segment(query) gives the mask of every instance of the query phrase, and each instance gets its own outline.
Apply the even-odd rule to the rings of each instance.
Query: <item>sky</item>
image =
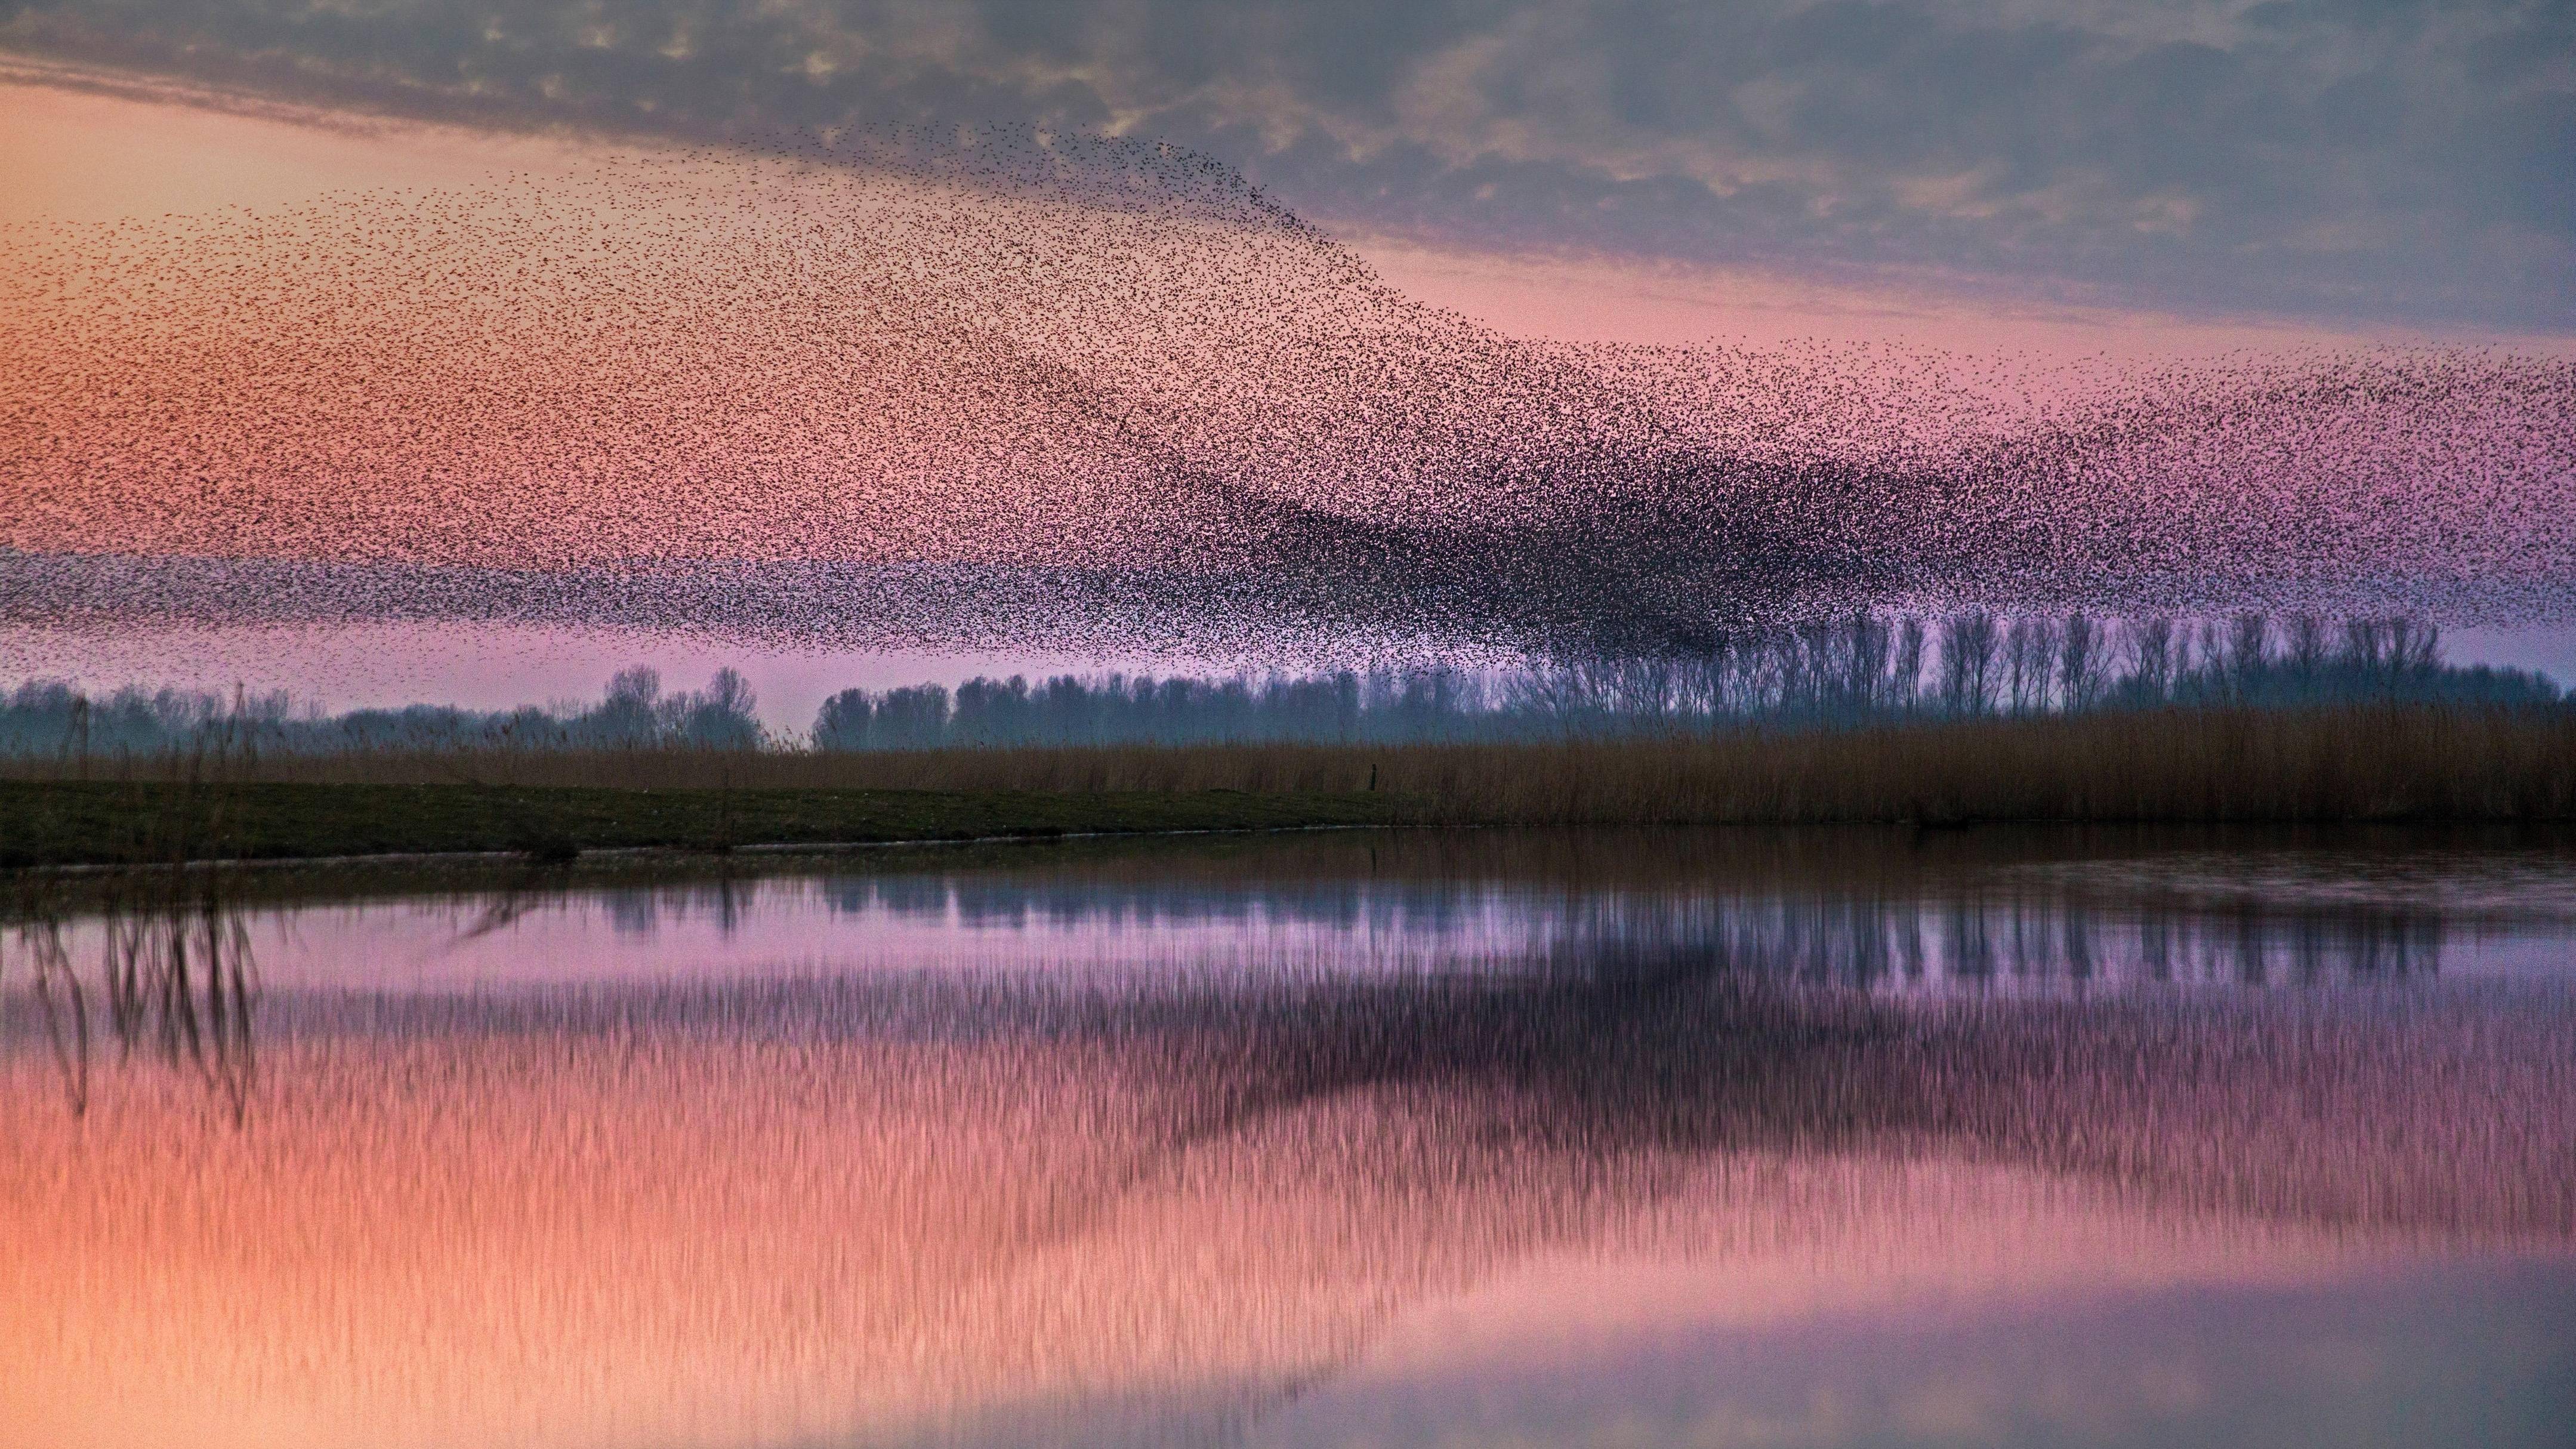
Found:
[[[1017,126],[1161,138],[1224,160],[1303,216],[1341,232],[1482,257],[1588,256],[1655,269],[1755,269],[1819,283],[1930,290],[2029,306],[2104,307],[2224,321],[2560,335],[2576,328],[2576,14],[2556,1],[2261,0],[1825,0],[1575,0],[1387,5],[1340,0],[752,3],[597,0],[498,7],[433,0],[318,5],[305,0],[74,0],[1,10],[0,46],[23,59],[143,68],[279,101],[507,126],[696,137],[784,127]],[[43,99],[12,99],[11,129],[29,126]]]
[[[2524,335],[2576,329],[2576,12],[2554,1],[2261,0],[1825,0],[1623,0],[1365,5],[1347,0],[869,3],[600,0],[493,8],[441,0],[316,5],[301,0],[78,0],[15,7],[0,36],[14,57],[150,69],[269,99],[477,123],[697,138],[795,126],[1029,126],[1165,139],[1221,159],[1319,225],[1442,252],[1783,273],[1805,284],[1961,294],[2015,307],[2108,307],[2203,320]],[[7,113],[19,132],[52,103],[18,94]],[[292,164],[275,146],[244,170]]]
[[[2576,9],[2558,3],[1738,3],[1167,4],[593,0],[494,9],[439,0],[317,4],[304,0],[95,0],[0,8],[0,237],[22,255],[53,227],[292,212],[360,192],[464,192],[506,173],[537,192],[577,190],[601,160],[821,134],[878,157],[931,138],[1104,136],[1207,156],[1355,256],[1405,299],[1506,337],[1547,343],[1916,349],[1965,375],[2004,359],[2030,373],[2398,345],[2576,357]],[[414,648],[364,668],[347,635],[285,649],[274,631],[208,651],[201,633],[125,629],[133,671],[327,673],[345,699],[431,693],[478,703],[590,693],[622,648],[649,654],[683,678],[721,660],[689,646],[526,627],[499,651]],[[762,647],[741,649],[797,711],[833,672],[1093,662],[1104,650]],[[2465,637],[2526,662],[2576,661],[2562,631],[2483,622]],[[59,669],[84,649],[22,617],[0,621],[16,672]],[[42,298],[13,297],[23,325],[52,326]],[[172,492],[172,475],[134,474],[144,499]]]

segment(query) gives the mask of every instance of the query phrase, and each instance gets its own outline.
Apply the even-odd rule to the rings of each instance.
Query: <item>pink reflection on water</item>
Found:
[[[255,1080],[238,1119],[185,1062],[106,1049],[74,1113],[22,982],[1,982],[0,1313],[0,1443],[33,1445],[1180,1441],[1262,1424],[1285,1440],[1382,1442],[1388,1405],[1430,1405],[1461,1425],[1615,1428],[1621,1406],[1566,1391],[1563,1365],[1674,1393],[1657,1355],[1776,1367],[1800,1343],[1814,1384],[2001,1411],[2020,1403],[1942,1359],[1901,1383],[1884,1346],[1974,1322],[2006,1359],[2085,1322],[2109,1359],[2192,1317],[2194,1296],[2297,1292],[2362,1304],[2397,1274],[2460,1260],[2564,1262],[2576,1233],[2576,1005],[2563,980],[2325,979],[2268,990],[1898,991],[1797,969],[1817,942],[1875,939],[1889,918],[1972,903],[2000,922],[2105,888],[1917,891],[1878,899],[1686,888],[1656,874],[1685,848],[1673,840],[1605,886],[1532,869],[1427,871],[1416,849],[1512,864],[1510,843],[1286,846],[1265,870],[1146,855],[1056,871],[932,871],[309,904],[255,921],[262,989]],[[1691,1423],[1786,1411],[1753,1380],[1686,1379]],[[2218,936],[2247,918],[2167,907],[2169,934]],[[1881,1421],[1859,1417],[1795,1418],[1810,1443],[1842,1442]],[[1559,1414],[1478,1419],[1461,1388]],[[2134,1416],[2134,1381],[2106,1371],[2092,1387]],[[2477,891],[2435,882],[2417,891],[2473,912]]]
[[[2350,864],[2290,855],[2274,866],[2192,855],[1999,870],[1976,885],[1861,895],[1704,881],[1587,890],[1531,880],[1245,882],[1228,884],[922,871],[757,877],[698,884],[575,889],[538,877],[522,888],[244,910],[242,917],[269,987],[281,991],[384,993],[931,973],[1120,986],[1390,979],[1470,973],[1512,978],[1607,962],[1684,959],[1786,979],[1909,996],[2062,995],[2136,988],[2394,985],[2410,980],[2562,979],[2576,956],[2576,880],[2549,861],[2475,860],[2428,879],[2399,864],[2374,877]],[[94,955],[106,928],[94,919],[69,927],[71,954]]]

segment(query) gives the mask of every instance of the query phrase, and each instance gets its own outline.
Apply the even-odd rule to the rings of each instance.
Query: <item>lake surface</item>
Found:
[[[1749,832],[1333,834],[571,869],[260,870],[189,879],[19,881],[0,955],[0,1445],[1638,1444],[2567,1444],[2576,1421],[2576,838],[2542,835]]]

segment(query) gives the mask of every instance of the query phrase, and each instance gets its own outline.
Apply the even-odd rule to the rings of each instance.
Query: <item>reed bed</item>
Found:
[[[1764,728],[1523,743],[1386,745],[1267,743],[1176,746],[1016,747],[850,752],[673,747],[587,750],[384,750],[221,759],[14,760],[0,766],[0,778],[163,780],[681,790],[921,791],[1069,794],[1235,791],[1262,794],[1399,796],[1422,818],[1443,823],[1701,824],[2007,820],[2122,821],[2561,819],[2576,817],[2576,711],[2392,704],[2291,710],[2211,707],[1898,722],[1839,729]]]
[[[1616,744],[1581,742],[1519,750],[1436,751],[1388,765],[1387,782],[1426,801],[1439,821],[1573,824],[2137,822],[2537,821],[2576,817],[2576,714],[2398,706],[2314,710],[2188,709],[1966,721],[1806,734],[1754,733]]]
[[[968,751],[798,761],[844,782],[880,788],[1053,791],[1242,791],[1326,795],[1391,794],[1408,823],[1463,825],[1958,824],[1982,821],[2169,822],[2518,821],[2576,819],[2576,713],[2391,706],[2311,710],[2189,709],[1894,724],[1839,730],[1761,730],[1527,744]]]
[[[1839,730],[1766,730],[1513,744],[1132,746],[877,752],[706,750],[368,752],[334,755],[86,762],[89,798],[38,801],[62,786],[0,786],[0,826],[34,834],[57,822],[158,808],[163,785],[234,814],[267,856],[330,853],[298,846],[291,810],[331,819],[334,837],[360,850],[585,848],[645,844],[691,847],[1113,831],[1372,824],[1421,826],[1794,824],[2527,822],[2576,820],[2576,712],[2386,704],[2305,710],[2206,708],[1901,723]],[[20,761],[10,773],[62,782],[69,763]],[[27,841],[0,856],[60,859]],[[406,819],[434,835],[406,845]]]

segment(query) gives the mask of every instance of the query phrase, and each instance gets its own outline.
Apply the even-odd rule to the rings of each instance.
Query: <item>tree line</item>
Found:
[[[15,755],[158,755],[211,747],[262,753],[312,755],[390,750],[515,748],[545,750],[687,747],[754,748],[771,742],[756,715],[757,698],[740,672],[722,668],[704,690],[665,693],[657,670],[636,667],[617,673],[596,704],[488,712],[426,704],[328,714],[298,706],[285,691],[254,695],[128,688],[94,699],[66,680],[31,680],[0,699],[0,753]]]
[[[840,692],[821,707],[810,741],[820,750],[1300,741],[1335,743],[1490,742],[1762,724],[1824,727],[1906,718],[1953,718],[2203,705],[2278,707],[2378,700],[2509,706],[2558,705],[2562,694],[2544,674],[2443,662],[2438,628],[2405,618],[2337,620],[2245,614],[2222,620],[2114,620],[1972,611],[1934,618],[1877,615],[1721,632],[1692,652],[1570,660],[1519,671],[1469,672],[1437,668],[1216,679],[1114,675],[970,680],[953,692],[937,685]]]
[[[488,712],[425,704],[324,715],[278,693],[255,696],[126,689],[94,699],[66,680],[28,681],[0,699],[0,755],[159,755],[223,740],[228,746],[280,754],[499,748],[530,750],[809,747],[835,751],[1137,744],[1498,742],[1765,725],[1831,727],[1908,718],[1956,718],[2208,705],[2279,707],[2381,700],[2534,708],[2564,703],[2555,682],[2532,671],[2446,664],[2437,628],[2408,618],[2102,619],[1971,611],[1935,617],[1878,614],[1722,631],[1687,653],[1562,660],[1522,670],[1472,671],[1435,667],[1216,678],[1111,674],[843,690],[824,703],[803,741],[765,730],[743,675],[720,669],[704,690],[665,692],[658,672],[642,667],[617,673],[597,703]]]

